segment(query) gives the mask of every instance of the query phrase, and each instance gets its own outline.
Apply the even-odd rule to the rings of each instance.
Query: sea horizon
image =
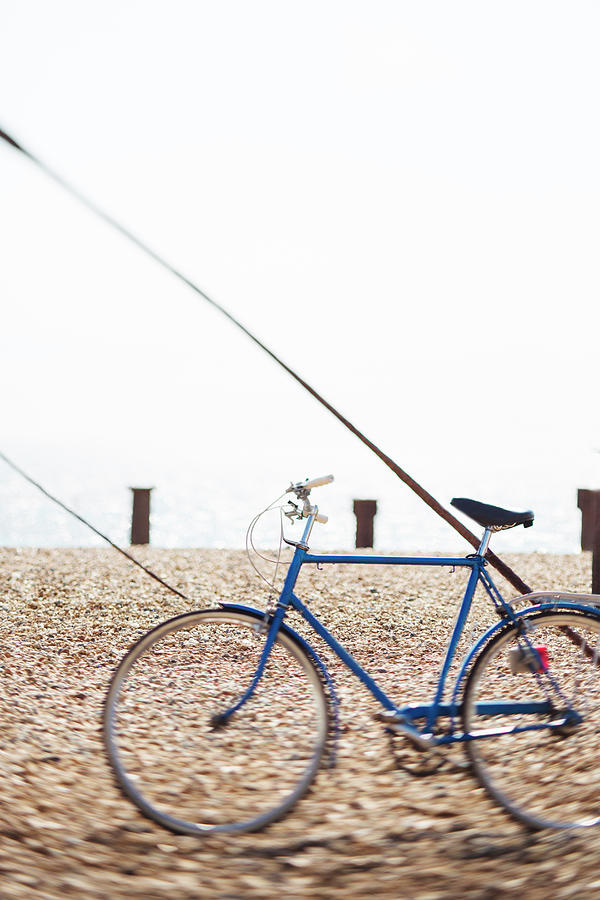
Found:
[[[240,472],[233,481],[230,460],[212,459],[206,467],[173,466],[160,453],[138,466],[125,457],[99,451],[80,453],[47,447],[40,451],[24,444],[15,447],[19,454],[11,458],[50,492],[117,544],[129,545],[132,507],[131,487],[151,487],[150,544],[158,548],[243,548],[249,521],[288,486],[292,477],[329,474],[323,471],[284,473],[259,465],[258,452],[253,460],[247,453],[244,463],[253,478],[245,479]],[[375,549],[425,553],[460,552],[470,545],[383,466],[373,467],[368,479],[356,477],[351,465],[340,465],[341,472],[333,483],[312,492],[311,498],[329,518],[327,525],[315,525],[311,545],[326,550],[354,549],[356,524],[353,508],[353,499],[375,499],[374,542]],[[595,488],[594,477],[546,468],[540,458],[534,481],[526,470],[522,475],[488,465],[484,474],[467,485],[469,492],[460,490],[466,479],[450,493],[441,482],[423,485],[476,535],[481,528],[451,508],[451,496],[466,496],[514,509],[532,508],[536,518],[532,529],[515,528],[492,537],[495,552],[577,553],[581,548],[581,514],[577,506],[577,488]],[[77,547],[100,546],[105,542],[3,463],[0,467],[0,547]],[[261,547],[275,547],[280,537],[279,513],[269,512],[257,527],[256,538]],[[293,539],[299,535],[300,525],[291,526],[286,519],[286,534]],[[331,453],[331,458],[342,458],[342,453]]]

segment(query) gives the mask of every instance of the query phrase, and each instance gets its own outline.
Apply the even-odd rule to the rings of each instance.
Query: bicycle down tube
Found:
[[[295,544],[295,550],[277,606],[282,609],[294,608],[317,634],[322,638],[338,657],[365,686],[379,703],[389,712],[394,712],[411,720],[426,718],[426,731],[430,732],[440,714],[450,715],[454,704],[442,704],[442,697],[449,670],[472,603],[473,598],[483,567],[483,558],[477,554],[467,557],[415,557],[314,554],[308,552],[307,540],[312,526],[312,515],[308,521],[301,541]],[[410,565],[440,567],[465,568],[472,570],[461,602],[441,670],[434,698],[431,703],[399,708],[377,683],[297,596],[293,591],[301,569],[304,564],[317,564]],[[419,730],[408,721],[406,725],[418,734]]]

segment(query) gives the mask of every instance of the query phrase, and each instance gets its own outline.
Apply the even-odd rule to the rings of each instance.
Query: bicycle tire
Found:
[[[464,732],[468,737],[465,746],[475,774],[486,791],[512,815],[531,829],[553,828],[562,829],[592,826],[600,823],[600,794],[596,786],[600,729],[600,614],[547,610],[528,614],[524,617],[529,645],[524,642],[519,625],[512,624],[495,635],[477,657],[465,685],[462,715]],[[488,715],[477,704],[501,701],[519,702],[523,708],[517,713]],[[482,731],[515,727],[540,727],[540,729],[486,737],[480,735]],[[567,721],[574,711],[581,716],[581,722]],[[541,655],[533,657],[530,646],[536,647]],[[538,704],[526,711],[524,703]]]
[[[214,718],[233,706],[251,683],[265,640],[262,617],[231,610],[208,609],[181,615],[160,624],[137,641],[122,660],[111,680],[104,707],[103,734],[108,757],[119,787],[147,817],[175,832],[196,835],[257,830],[282,817],[307,792],[320,766],[329,731],[329,709],[319,670],[294,636],[280,630],[265,669],[251,697],[219,728]]]

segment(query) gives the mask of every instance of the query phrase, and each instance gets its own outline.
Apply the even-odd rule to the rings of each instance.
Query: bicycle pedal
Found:
[[[411,726],[407,724],[405,718],[392,710],[377,713],[375,717],[384,723],[388,729],[407,738],[412,744],[422,750],[431,751],[439,751],[434,742],[433,735],[429,734],[422,734],[418,732]]]

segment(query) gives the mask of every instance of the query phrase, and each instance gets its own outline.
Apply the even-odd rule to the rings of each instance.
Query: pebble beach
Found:
[[[172,834],[144,818],[116,788],[102,746],[100,723],[102,705],[111,673],[127,648],[149,628],[176,614],[226,601],[266,608],[267,591],[240,550],[166,550],[136,547],[135,556],[188,597],[189,602],[167,591],[111,549],[0,549],[0,899],[132,900],[272,898],[409,898],[413,900],[600,897],[600,831],[528,833],[490,800],[471,775],[453,766],[453,757],[434,775],[421,775],[418,756],[398,738],[392,741],[374,716],[378,708],[368,693],[314,640],[334,676],[342,707],[337,768],[321,772],[312,791],[282,820],[260,833],[204,840]],[[463,573],[444,569],[332,566],[303,572],[296,591],[395,699],[410,701],[430,699],[465,581]],[[535,590],[591,591],[591,555],[510,554],[502,557]],[[488,600],[478,592],[459,653],[494,619]],[[495,583],[510,598],[515,592],[499,575]],[[292,614],[290,624],[305,634],[303,624]]]

